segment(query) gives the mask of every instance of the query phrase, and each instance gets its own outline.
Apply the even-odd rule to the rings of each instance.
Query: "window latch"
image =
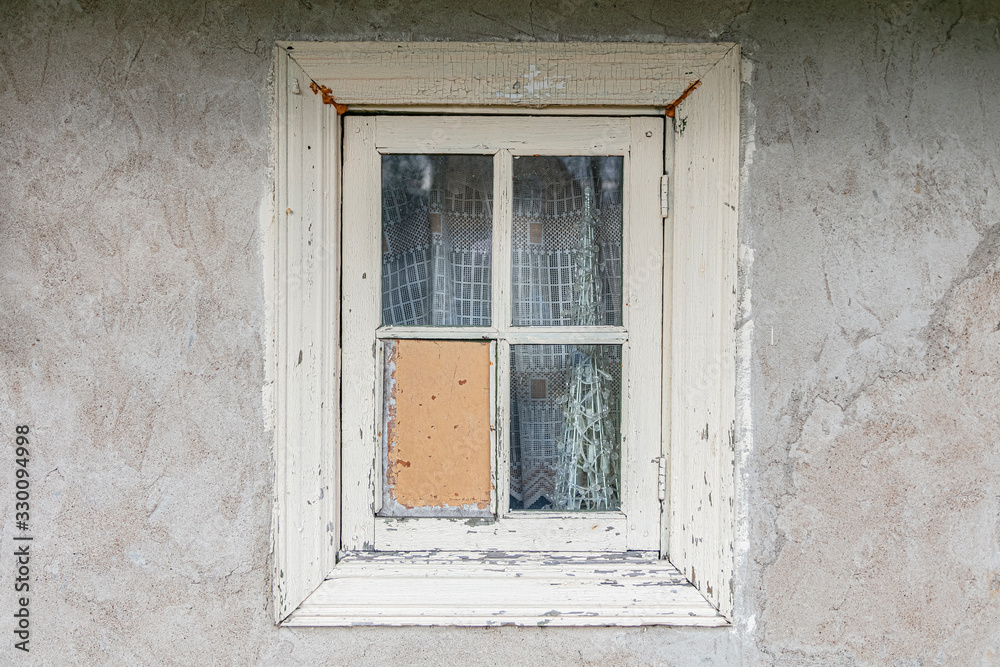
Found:
[[[660,181],[660,195],[661,217],[666,219],[669,215],[669,190],[670,174],[662,174]]]

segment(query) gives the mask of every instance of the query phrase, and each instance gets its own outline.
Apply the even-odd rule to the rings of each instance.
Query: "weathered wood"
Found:
[[[381,167],[378,154],[374,150],[375,118],[347,116],[345,120],[344,162],[352,167],[344,171],[344,192],[349,193],[365,192],[366,196],[346,196],[343,203],[344,234],[342,306],[343,316],[343,368],[344,376],[342,420],[342,543],[347,550],[373,549],[375,499],[377,486],[376,453],[380,440],[377,426],[381,421],[381,387],[376,387],[377,369],[381,365],[374,333],[380,322],[381,212]]]
[[[506,222],[512,220],[513,194],[513,157],[510,150],[497,150],[494,159],[494,220],[503,222],[494,225],[493,237],[492,286],[492,323],[497,330],[509,331],[512,320],[512,226]],[[510,402],[511,352],[510,341],[497,337],[496,354],[495,378],[497,382],[495,436],[496,449],[494,482],[497,490],[497,516],[503,517],[508,513],[510,505],[510,459],[511,435]]]
[[[550,117],[532,118],[530,122],[501,117],[462,116],[438,117],[412,116],[394,117],[379,117],[376,136],[376,149],[381,153],[430,153],[489,154],[503,150],[515,155],[623,155],[629,150],[631,138],[629,118],[576,117],[569,119]],[[503,170],[504,166],[502,158],[495,168],[495,173]]]
[[[451,552],[436,550],[416,550],[404,552],[392,551],[379,551],[341,552],[340,559],[345,561],[391,567],[403,564],[407,569],[423,566],[433,567],[450,567],[455,563],[478,563],[484,566],[507,565],[511,559],[518,559],[537,567],[549,567],[556,568],[564,564],[589,564],[602,567],[609,564],[641,566],[657,556],[655,552],[633,551],[610,553],[602,551],[564,552],[541,553],[530,551],[509,551],[501,550],[479,551],[475,550]],[[678,571],[678,582],[686,581]]]
[[[615,610],[614,585],[593,586],[557,609],[549,605],[553,583],[500,564],[499,570],[539,582],[520,609],[510,604],[510,582],[490,579],[498,563],[465,551],[468,571],[427,556],[434,577],[429,592],[412,583],[419,554],[410,554],[401,564],[379,559],[372,570],[356,567],[352,555],[334,569],[342,522],[346,549],[371,549],[374,545],[375,451],[344,445],[343,475],[361,486],[349,494],[338,490],[338,345],[339,125],[336,108],[309,90],[309,80],[329,87],[331,96],[352,108],[455,114],[596,114],[604,116],[658,114],[698,80],[700,85],[674,109],[679,133],[666,138],[667,164],[676,155],[673,209],[665,224],[664,256],[679,258],[664,279],[664,313],[664,344],[663,451],[671,455],[668,501],[662,523],[670,557],[725,616],[732,615],[732,548],[735,271],[739,90],[739,49],[731,44],[485,44],[287,43],[276,49],[276,111],[275,218],[266,235],[274,269],[266,284],[269,356],[265,394],[273,393],[275,440],[274,587],[276,619],[280,622],[319,584],[317,591],[284,623],[293,625],[412,624],[487,625],[496,623],[572,625],[727,624],[673,571],[671,582],[678,584],[677,598],[649,605],[641,594],[663,581],[660,569],[633,570],[629,582],[643,590]],[[367,406],[367,417],[344,411],[344,431],[356,443],[376,440],[377,340],[369,340],[371,350],[348,358],[362,378],[345,372],[344,390]],[[348,159],[347,187],[357,187],[378,175],[371,117],[364,122],[373,160]],[[614,130],[570,151],[556,145],[552,153],[625,154]],[[579,577],[579,569],[556,558],[517,554],[528,569],[542,561],[558,577]],[[417,606],[380,606],[371,594],[392,588]],[[350,224],[379,219],[377,196],[350,214]],[[534,154],[528,145],[507,142],[496,153],[509,174],[511,154]],[[339,579],[367,580],[364,589],[346,590],[332,580],[318,584],[332,569]],[[451,591],[436,584],[458,571],[474,583]],[[509,342],[498,344],[498,376],[509,371]],[[492,607],[476,602],[480,590],[500,590]],[[345,314],[364,303],[365,295],[346,295]],[[363,261],[378,267],[378,238]],[[498,410],[507,405],[503,378],[498,377]],[[360,247],[345,250],[345,264],[358,263]],[[505,443],[506,414],[499,413],[497,435]],[[498,468],[507,470],[502,443],[496,457]],[[505,192],[497,188],[496,209],[503,211]],[[503,283],[494,295],[509,286],[509,276],[494,275]],[[480,144],[463,152],[495,152]],[[367,297],[379,296],[374,278]],[[343,522],[337,512],[341,497],[345,503]],[[365,601],[361,607],[346,607],[353,600]],[[557,126],[554,137],[570,137]],[[495,166],[495,179],[507,180]]]
[[[661,505],[661,537],[659,550],[661,558],[668,559],[670,526],[671,488],[670,460],[671,452],[673,372],[672,365],[673,349],[674,241],[674,217],[675,205],[673,192],[675,188],[669,188],[666,205],[670,212],[663,220],[663,312],[662,327],[663,337],[661,409],[661,454],[664,470],[664,487],[661,491],[664,499]],[[671,120],[664,137],[665,171],[671,180],[675,171],[675,134]]]
[[[340,123],[335,113],[310,94],[302,94],[309,76],[279,49],[276,55],[276,87],[277,170],[275,219],[268,235],[274,269],[267,292],[273,327],[271,331],[274,366],[269,371],[274,383],[275,468],[274,561],[273,581],[275,617],[280,622],[320,584],[334,562],[339,547],[337,506],[338,486],[338,414],[332,407],[339,403],[338,359],[339,304],[336,299],[339,264],[339,182]]]
[[[671,465],[669,558],[724,615],[731,615],[733,582],[733,543],[735,378],[736,238],[739,171],[739,49],[735,46],[702,81],[702,85],[676,109],[673,310],[672,328]]]
[[[606,326],[579,327],[575,326],[541,326],[537,327],[507,327],[502,336],[513,344],[543,344],[550,343],[593,344],[620,344],[629,340],[629,333],[625,327]],[[478,339],[487,340],[494,340],[500,337],[500,330],[492,327],[412,326],[393,325],[380,327],[376,332],[376,337],[382,340],[401,339],[466,340]],[[510,302],[505,296],[496,299],[499,305],[505,303],[509,311]],[[509,288],[503,291],[504,296]]]
[[[504,338],[513,345],[534,344],[599,344],[603,345],[624,344],[634,336],[625,327],[601,326],[595,326],[590,328],[565,326],[541,327],[510,327],[504,334]]]
[[[533,555],[529,553],[494,554],[437,552],[378,555],[346,554],[328,579],[289,620],[286,625],[438,625],[481,626],[504,625],[655,625],[722,626],[728,624],[685,580],[675,568],[652,553],[614,557],[594,553]]]
[[[515,106],[489,106],[467,105],[458,106],[436,105],[375,105],[360,104],[351,106],[351,112],[402,114],[429,114],[446,116],[470,114],[492,116],[502,115],[515,116],[631,116],[664,116],[664,106],[550,106],[546,107],[532,106],[527,107]]]
[[[375,549],[392,551],[411,550],[516,550],[541,552],[584,551],[624,552],[626,548],[627,523],[625,515],[620,513],[595,513],[591,515],[575,515],[535,512],[530,517],[527,513],[511,514],[494,521],[443,518],[395,519],[376,517],[375,522]]]
[[[655,550],[659,548],[658,460],[660,449],[660,434],[662,331],[662,221],[658,193],[658,184],[663,168],[663,119],[635,118],[631,120],[631,145],[626,180],[623,279],[624,324],[629,333],[629,341],[624,347],[622,395],[622,508],[628,516],[628,550]]]
[[[479,43],[433,42],[403,43],[343,42],[332,44],[301,42],[283,42],[279,45],[309,72],[315,83],[328,87],[338,103],[351,105],[487,105],[497,107],[564,105],[636,105],[665,106],[680,97],[690,84],[702,78],[733,45],[726,43],[679,44],[675,43]]]

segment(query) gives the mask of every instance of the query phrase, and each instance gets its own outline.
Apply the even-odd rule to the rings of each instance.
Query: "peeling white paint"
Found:
[[[521,75],[522,83],[515,83],[513,89],[497,92],[497,97],[512,100],[522,100],[526,99],[543,101],[547,98],[551,98],[554,91],[565,90],[570,77],[566,76],[549,76],[541,71],[534,65],[530,65],[527,73]]]

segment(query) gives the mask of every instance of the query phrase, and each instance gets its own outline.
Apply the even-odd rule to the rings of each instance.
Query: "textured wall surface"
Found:
[[[15,423],[32,426],[33,531],[32,663],[385,664],[1000,664],[1000,14],[996,0],[878,0],[871,2],[572,0],[455,3],[437,0],[132,3],[124,0],[8,0],[0,3],[0,421],[3,443],[12,442]],[[262,402],[264,335],[262,220],[270,216],[270,47],[277,39],[518,40],[736,40],[744,48],[744,176],[741,217],[739,554],[736,623],[726,630],[629,629],[276,629],[271,620],[268,577],[272,432],[266,431]],[[4,555],[0,568],[0,662],[12,662],[13,557]],[[13,456],[5,443],[0,475],[0,553],[13,544]]]

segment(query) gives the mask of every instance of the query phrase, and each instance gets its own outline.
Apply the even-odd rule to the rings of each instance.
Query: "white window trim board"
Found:
[[[606,43],[422,42],[400,43],[378,42],[286,42],[277,44],[308,73],[317,86],[325,87],[338,103],[352,107],[440,106],[535,107],[542,105],[603,107],[664,107],[678,99],[693,82],[703,79],[736,45],[729,43]]]
[[[739,183],[739,113],[740,59],[736,46],[701,80],[701,84],[676,110],[677,125],[684,130],[675,132],[675,176],[672,241],[673,277],[672,302],[664,306],[670,314],[671,387],[670,394],[670,445],[663,450],[669,453],[670,503],[664,515],[666,555],[723,615],[731,616],[734,587],[733,525],[735,494],[735,349],[737,238]]]
[[[289,625],[418,624],[721,625],[732,616],[734,464],[736,261],[739,135],[739,46],[734,44],[410,43],[295,43],[279,43],[275,49],[275,216],[267,232],[268,393],[273,395],[275,490],[273,525],[273,591],[276,622]],[[665,149],[674,151],[673,202],[665,236],[664,347],[670,366],[663,388],[663,454],[669,456],[668,499],[662,517],[664,561],[640,552],[628,573],[645,573],[646,581],[676,591],[676,598],[622,605],[601,593],[616,586],[573,586],[559,608],[525,607],[523,615],[504,617],[497,605],[444,608],[425,598],[407,598],[433,570],[436,591],[473,574],[484,592],[505,590],[506,582],[484,574],[492,567],[524,576],[532,561],[523,555],[457,568],[448,553],[399,555],[374,575],[361,554],[350,554],[337,563],[340,544],[339,485],[339,283],[341,104],[354,109],[495,113],[570,114],[662,113],[665,106],[675,104],[676,130]],[[548,554],[550,562],[533,581],[552,591],[552,579],[593,570],[594,565],[569,562],[567,554]],[[386,617],[389,592],[410,613]],[[369,584],[344,597],[346,579]],[[370,604],[348,608],[358,594]]]
[[[317,588],[336,563],[339,540],[339,461],[337,437],[339,430],[339,243],[340,123],[334,107],[322,104],[308,88],[308,76],[291,58],[277,58],[275,110],[276,139],[275,192],[276,215],[266,235],[270,261],[266,294],[269,315],[267,385],[273,387],[275,479],[275,498],[272,528],[273,568],[272,578],[276,618],[283,619]]]

